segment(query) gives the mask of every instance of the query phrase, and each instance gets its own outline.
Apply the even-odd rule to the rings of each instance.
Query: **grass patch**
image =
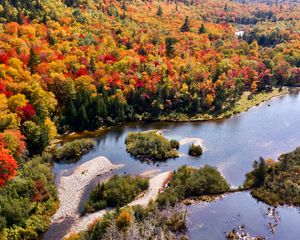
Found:
[[[164,159],[179,157],[179,154],[176,149],[178,145],[173,141],[170,142],[156,131],[150,131],[148,132],[129,133],[125,141],[126,147],[126,151],[130,153],[133,156],[139,159],[144,160],[166,160]]]

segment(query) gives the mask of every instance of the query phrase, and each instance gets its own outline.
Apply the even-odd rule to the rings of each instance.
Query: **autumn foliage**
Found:
[[[4,186],[5,183],[9,180],[13,178],[17,173],[17,168],[18,166],[16,161],[12,155],[10,155],[8,150],[3,148],[1,148],[0,151],[0,187]]]

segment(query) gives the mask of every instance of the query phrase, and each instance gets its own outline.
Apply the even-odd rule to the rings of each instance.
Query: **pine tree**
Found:
[[[174,46],[172,46],[176,43],[176,39],[168,37],[168,39],[167,37],[165,41],[166,47],[166,53],[168,57],[171,57],[173,55],[174,51]]]
[[[180,30],[182,32],[189,32],[190,30],[190,23],[189,18],[190,17],[186,16],[185,21]]]
[[[71,101],[67,110],[67,113],[66,118],[67,122],[71,129],[74,129],[75,122],[77,117],[77,112],[75,107],[73,103],[73,101]]]
[[[30,58],[28,64],[29,69],[30,67],[31,73],[32,74],[33,74],[37,65],[38,65],[40,61],[39,58],[35,52],[33,48],[31,48],[30,51]]]
[[[122,4],[121,8],[123,9],[121,10],[127,11],[128,9],[125,1],[123,1]]]
[[[227,2],[224,7],[224,11],[227,11],[225,12],[229,11],[229,10]]]
[[[78,113],[76,121],[76,128],[80,131],[82,131],[88,129],[89,125],[89,120],[84,105],[82,105],[79,110]]]
[[[207,30],[204,24],[202,23],[198,31],[199,34],[202,34],[207,33]]]
[[[161,6],[159,6],[157,12],[156,16],[157,15],[158,16],[162,16],[163,14],[163,12]]]
[[[93,74],[96,70],[95,61],[94,62],[94,57],[91,57],[89,65],[90,72],[91,71]]]

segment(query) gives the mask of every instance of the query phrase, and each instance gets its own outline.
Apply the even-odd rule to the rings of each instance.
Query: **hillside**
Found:
[[[206,116],[213,119],[228,111],[235,112],[236,104],[246,92],[249,100],[260,94],[267,94],[275,87],[300,86],[300,4],[280,1],[280,4],[246,3],[225,0],[165,1],[68,0],[64,1],[28,0],[24,1],[8,0],[0,0],[0,182],[0,186],[7,195],[6,207],[16,205],[20,207],[18,218],[9,210],[12,217],[8,221],[1,217],[0,232],[7,234],[18,234],[24,239],[29,233],[36,237],[45,232],[49,224],[49,216],[40,219],[48,207],[50,215],[56,209],[57,205],[52,174],[50,170],[53,157],[48,153],[50,144],[62,134],[98,129],[103,126],[114,125],[125,122],[146,120],[150,121],[190,119],[195,116]],[[33,165],[32,158],[42,154],[36,167],[45,167],[41,174],[30,175],[24,167]],[[30,229],[33,215],[38,217],[43,224],[43,229]],[[30,194],[23,185],[24,179],[30,183]],[[15,196],[9,196],[8,192],[17,188]],[[26,198],[26,203],[20,203],[20,198]],[[35,205],[42,208],[41,212]]]

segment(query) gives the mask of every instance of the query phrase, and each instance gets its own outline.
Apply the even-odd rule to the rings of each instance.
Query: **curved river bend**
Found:
[[[138,174],[148,170],[159,169],[163,171],[176,169],[184,164],[196,167],[200,167],[206,164],[217,167],[234,188],[242,184],[246,173],[251,170],[253,161],[260,157],[277,159],[280,154],[294,150],[300,143],[300,95],[287,95],[270,101],[243,113],[226,120],[189,123],[134,123],[112,128],[105,131],[97,139],[97,145],[95,149],[84,156],[75,164],[55,164],[54,171],[58,182],[61,176],[70,174],[74,168],[82,163],[98,156],[106,156],[113,164],[126,164],[118,173]],[[273,234],[269,228],[269,220],[265,218],[268,206],[253,199],[248,192],[229,194],[224,199],[208,204],[197,204],[189,207],[190,211],[189,224],[189,234],[192,239],[224,239],[225,233],[240,225],[245,225],[248,232],[253,236],[264,236],[270,239],[286,240],[299,239],[300,235],[300,216],[299,209],[284,207],[277,208],[276,212],[281,218]],[[131,157],[126,151],[124,141],[129,131],[147,131],[145,130],[158,129],[163,131],[164,136],[170,139],[198,138],[202,139],[205,151],[201,157],[196,158],[186,155],[189,144],[181,146],[179,150],[184,155],[176,159],[171,159],[158,165],[143,163]]]

